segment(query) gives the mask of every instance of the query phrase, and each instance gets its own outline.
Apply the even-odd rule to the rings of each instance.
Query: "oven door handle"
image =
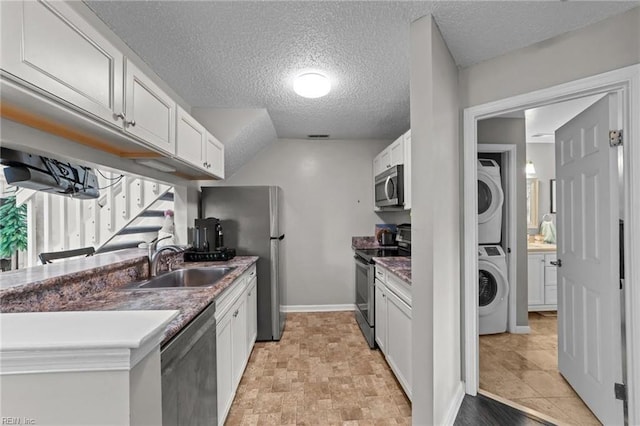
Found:
[[[369,266],[369,264],[361,258],[360,257],[356,255],[354,258],[356,262],[357,265],[362,267],[364,268],[368,268]]]

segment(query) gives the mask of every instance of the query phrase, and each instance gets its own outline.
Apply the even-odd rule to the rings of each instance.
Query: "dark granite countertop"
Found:
[[[163,337],[162,344],[166,343],[203,310],[259,259],[254,256],[239,256],[227,262],[180,262],[175,264],[176,268],[185,267],[233,266],[237,268],[228,274],[212,288],[160,289],[130,290],[121,288],[134,281],[145,279],[148,275],[146,250],[131,249],[123,251],[114,256],[106,256],[99,260],[89,258],[83,259],[89,266],[83,268],[80,262],[71,268],[67,266],[52,268],[51,274],[38,270],[34,273],[26,270],[20,278],[22,282],[0,292],[0,311],[5,312],[80,311],[179,310],[178,316],[168,324]],[[69,276],[59,272],[70,269],[74,280],[70,280]],[[35,282],[28,281],[27,276],[37,277]],[[113,264],[106,263],[106,259],[116,260]]]
[[[379,248],[383,248],[378,242],[375,236],[353,236],[352,239],[352,249],[362,249]]]
[[[399,278],[410,285],[412,284],[411,269],[411,257],[374,257],[373,259],[375,263],[387,269]]]

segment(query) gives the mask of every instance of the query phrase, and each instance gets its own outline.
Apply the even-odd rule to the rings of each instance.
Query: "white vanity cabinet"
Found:
[[[403,281],[385,268],[376,265],[375,292],[375,339],[397,379],[403,388],[407,396],[411,401],[412,360],[411,356],[412,346],[412,330],[411,289],[409,284]]]
[[[373,180],[377,175],[394,166],[399,165],[404,165],[403,179],[404,183],[404,210],[411,210],[411,131],[409,130],[393,142],[375,157],[373,161]],[[375,206],[375,197],[374,199],[374,211],[382,210]]]
[[[255,342],[255,329],[257,333],[257,307],[255,295],[257,287],[256,268],[254,264],[226,290],[216,301],[216,341],[217,401],[218,424],[223,425],[226,419],[238,386]]]
[[[528,253],[528,311],[550,311],[557,310],[557,267],[551,263],[556,261],[556,253]]]

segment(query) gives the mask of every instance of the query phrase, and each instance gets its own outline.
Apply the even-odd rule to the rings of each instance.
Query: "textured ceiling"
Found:
[[[551,37],[625,11],[640,2],[526,2],[522,1],[472,2],[450,1],[428,2],[361,2],[357,1],[335,2],[325,1],[275,2],[111,1],[87,1],[88,6],[179,94],[193,107],[218,108],[267,108],[279,138],[297,138],[312,134],[330,134],[333,139],[393,139],[409,128],[409,26],[412,21],[428,13],[433,14],[458,65],[466,66]],[[304,99],[292,93],[292,77],[305,70],[324,71],[332,79],[333,89],[328,96],[318,99]]]

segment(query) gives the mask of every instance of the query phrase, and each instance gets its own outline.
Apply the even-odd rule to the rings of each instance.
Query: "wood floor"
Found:
[[[521,405],[530,408],[567,424],[582,425],[599,425],[600,423],[559,373],[557,362],[557,316],[550,314],[529,313],[530,334],[503,334],[480,336],[480,388]]]
[[[355,425],[411,425],[411,406],[379,350],[370,350],[356,323],[353,312],[333,312],[329,313],[289,313],[284,334],[280,342],[256,343],[227,419],[226,425],[330,425],[334,424]]]
[[[513,426],[534,426],[543,425],[545,426],[553,424],[547,422],[509,406],[481,395],[474,397],[466,394],[455,421],[454,426],[494,426],[498,425]]]

